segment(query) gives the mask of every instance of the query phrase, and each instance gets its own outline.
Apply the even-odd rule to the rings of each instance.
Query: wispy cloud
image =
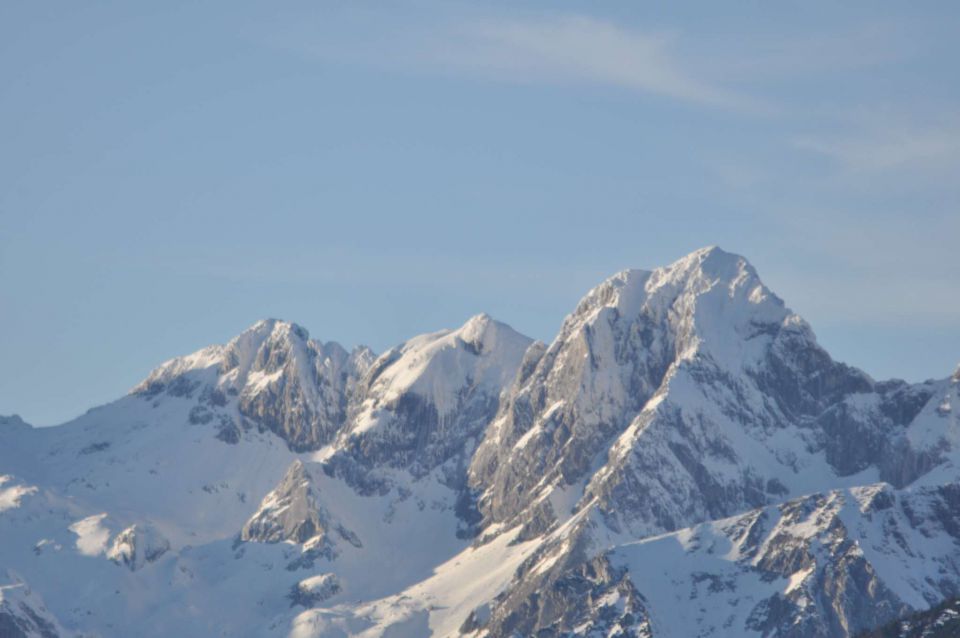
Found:
[[[960,121],[955,120],[923,123],[909,122],[866,116],[858,127],[852,127],[849,133],[831,136],[817,135],[794,139],[794,147],[821,155],[841,164],[846,170],[868,173],[910,169],[922,169],[934,171],[943,168],[960,166]]]
[[[792,80],[844,75],[893,63],[899,63],[916,56],[920,45],[914,35],[900,24],[878,21],[871,21],[860,24],[835,25],[829,29],[821,29],[814,32],[791,30],[788,25],[780,32],[762,30],[720,35],[703,43],[712,53],[703,60],[702,69],[729,78],[755,83],[781,82],[788,78]]]
[[[637,29],[581,14],[498,15],[440,11],[400,30],[381,13],[353,10],[337,17],[346,23],[363,26],[349,31],[355,36],[358,30],[362,36],[349,38],[328,24],[310,20],[287,25],[270,39],[274,45],[328,60],[355,62],[407,73],[445,73],[520,84],[592,85],[622,88],[646,96],[656,96],[696,105],[757,113],[771,108],[753,96],[732,89],[713,79],[721,74],[708,70],[701,52],[686,51],[690,43],[677,31],[668,32]]]
[[[478,25],[460,29],[455,44],[449,47],[444,63],[460,68],[467,68],[515,81],[540,82],[581,82],[612,86],[693,103],[739,110],[762,110],[758,101],[702,78],[682,60],[676,49],[676,35],[664,33],[649,33],[627,29],[609,22],[583,16],[570,15],[532,20],[487,20]]]

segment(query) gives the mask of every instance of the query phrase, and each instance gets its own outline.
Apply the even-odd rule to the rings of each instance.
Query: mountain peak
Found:
[[[505,324],[497,321],[482,313],[467,320],[460,328],[421,335],[413,338],[382,355],[372,367],[368,383],[380,386],[385,396],[392,399],[411,391],[425,397],[452,396],[459,392],[468,376],[474,381],[500,387],[509,381],[519,365],[519,360],[532,340]],[[473,360],[479,357],[483,362]]]
[[[766,323],[782,321],[790,313],[779,298],[764,285],[752,265],[742,256],[727,252],[714,245],[697,250],[666,266],[651,270],[629,269],[618,272],[587,293],[566,321],[564,333],[568,334],[593,321],[607,309],[613,309],[619,317],[631,320],[645,314],[650,320],[665,321],[671,316],[690,321],[691,334],[701,329],[721,328],[755,322]]]
[[[70,629],[98,635],[205,635],[213,625],[231,634],[327,636],[334,635],[638,635],[849,636],[912,607],[921,608],[960,591],[956,549],[960,536],[959,369],[949,381],[875,383],[864,374],[830,359],[804,322],[767,289],[746,259],[710,245],[656,270],[622,270],[589,292],[547,348],[481,312],[454,328],[413,337],[376,359],[369,350],[316,341],[299,325],[276,318],[260,320],[229,341],[167,362],[135,393],[56,429],[32,429],[16,417],[0,417],[0,539],[0,563],[22,569],[48,602],[30,596],[26,581],[0,571],[0,625],[48,635],[61,613]],[[114,591],[136,590],[138,605],[118,605]]]
[[[343,447],[351,449],[355,457],[406,467],[416,477],[463,453],[470,446],[466,443],[479,437],[485,424],[494,416],[501,391],[513,381],[532,340],[486,314],[480,314],[471,318],[459,328],[417,336],[383,354],[371,366],[358,391],[363,398],[353,415],[348,429],[340,437]]]
[[[163,363],[152,371],[145,380],[133,388],[132,393],[142,392],[161,383],[165,384],[191,373],[198,373],[204,370],[216,369],[219,374],[226,375],[232,371],[234,377],[245,376],[252,367],[263,367],[269,364],[267,355],[280,352],[284,361],[296,355],[295,351],[305,349],[310,340],[308,331],[297,324],[273,318],[258,320],[224,345],[211,345],[187,355],[176,357]],[[340,351],[344,349],[332,341],[330,344],[316,344]]]
[[[709,245],[695,250],[673,263],[677,264],[684,262],[697,262],[703,264],[708,262],[714,264],[736,264],[742,261],[747,261],[740,255],[726,251],[716,245]]]
[[[528,344],[529,339],[517,332],[507,324],[497,321],[484,312],[470,318],[458,329],[452,333],[464,342],[471,351],[478,355],[496,349],[499,343],[503,341]]]
[[[470,318],[458,329],[454,331],[462,340],[469,342],[474,342],[482,339],[485,334],[490,330],[495,330],[497,322],[486,313],[480,313]]]
[[[32,426],[24,421],[17,413],[12,415],[6,416],[0,415],[0,428],[6,428],[22,430],[28,430],[32,429]]]
[[[702,287],[706,284],[720,281],[728,286],[748,281],[759,284],[759,278],[753,266],[742,256],[727,252],[715,246],[709,246],[692,252],[667,266],[658,268],[651,273],[650,287],[654,289],[664,285],[674,284],[688,288],[692,285]]]
[[[281,436],[290,446],[300,449],[313,448],[329,440],[344,422],[348,396],[357,380],[362,377],[374,357],[367,347],[358,347],[351,353],[335,342],[324,343],[310,339],[307,330],[292,322],[271,318],[258,321],[225,344],[210,346],[194,353],[166,361],[130,392],[151,399],[161,394],[200,402],[190,419],[207,422],[214,418],[213,411],[220,410],[223,423],[231,423],[233,418],[229,413],[234,403],[241,416]],[[236,427],[232,427],[230,439],[235,439]]]
[[[493,323],[498,323],[488,314],[484,312],[481,312],[469,318],[459,330],[465,330],[469,328],[485,328]]]
[[[305,342],[309,340],[309,334],[307,330],[297,324],[274,318],[269,318],[258,321],[235,337],[225,346],[229,350],[242,349],[256,351],[265,341],[270,340],[274,342]]]

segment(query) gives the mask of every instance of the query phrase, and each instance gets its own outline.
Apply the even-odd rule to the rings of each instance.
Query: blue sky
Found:
[[[687,3],[669,8],[633,3],[361,3],[45,3],[10,1],[0,6],[0,414],[17,413],[37,425],[57,423],[122,394],[162,360],[228,339],[261,317],[276,316],[300,322],[317,338],[384,349],[417,333],[458,325],[481,310],[546,341],[585,291],[620,268],[660,266],[706,244],[748,256],[767,284],[810,322],[830,353],[879,377],[946,377],[960,359],[960,80],[960,11],[956,3]]]

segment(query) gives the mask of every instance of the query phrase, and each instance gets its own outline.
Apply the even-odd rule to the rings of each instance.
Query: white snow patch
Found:
[[[811,565],[805,569],[797,571],[790,575],[788,584],[783,593],[788,593],[802,586],[803,582],[815,571],[815,566]]]
[[[37,487],[33,486],[15,485],[7,488],[3,488],[4,485],[11,481],[13,477],[6,475],[0,476],[0,508],[0,512],[18,507],[23,497],[37,492]]]
[[[108,514],[103,513],[89,516],[70,525],[68,529],[77,535],[76,547],[81,554],[88,556],[96,556],[105,552],[109,540],[110,532],[102,523]]]

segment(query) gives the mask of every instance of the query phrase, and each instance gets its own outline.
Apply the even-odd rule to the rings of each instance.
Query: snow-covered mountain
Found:
[[[359,347],[349,353],[336,343],[322,343],[310,339],[306,330],[295,324],[270,319],[259,322],[224,346],[213,346],[187,356],[176,358],[161,365],[133,390],[134,394],[150,398],[160,395],[200,399],[190,414],[193,421],[203,423],[216,419],[220,424],[220,437],[229,442],[237,439],[238,431],[234,415],[219,409],[233,403],[239,416],[279,435],[295,450],[312,449],[330,441],[344,425],[347,407],[358,381],[369,367],[374,357],[369,348]]]
[[[806,323],[765,286],[746,259],[709,247],[656,271],[621,271],[585,295],[549,345],[533,341],[483,314],[457,328],[412,338],[383,354],[311,340],[304,328],[278,320],[261,321],[228,343],[165,362],[126,396],[59,427],[34,429],[13,416],[0,420],[0,588],[0,636],[138,635],[361,636],[851,636],[960,595],[960,374],[927,383],[880,382],[829,357]]]
[[[928,610],[912,614],[902,619],[894,621],[883,627],[863,633],[859,638],[952,638],[960,634],[960,598],[954,598]]]

